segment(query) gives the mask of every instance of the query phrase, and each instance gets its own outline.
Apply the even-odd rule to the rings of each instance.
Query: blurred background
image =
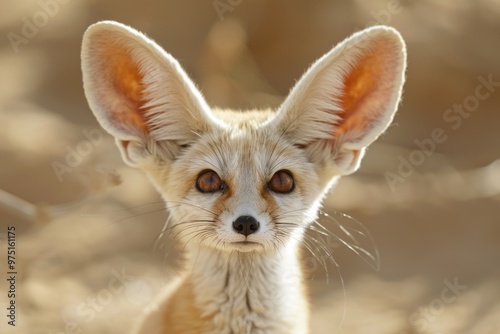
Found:
[[[86,27],[99,20],[117,20],[146,33],[178,59],[197,84],[211,105],[241,109],[277,107],[307,67],[335,44],[359,29],[376,24],[392,25],[401,32],[408,46],[408,68],[403,100],[393,125],[369,150],[359,172],[342,180],[328,199],[320,223],[338,237],[323,237],[324,250],[309,258],[312,312],[312,333],[500,333],[500,112],[500,0],[410,0],[342,1],[256,0],[174,1],[21,0],[1,2],[0,21],[0,271],[6,276],[7,227],[16,226],[17,314],[16,327],[7,325],[7,281],[0,280],[1,333],[127,333],[143,308],[167,281],[175,253],[169,242],[154,243],[167,217],[160,199],[141,173],[124,166],[111,137],[101,130],[88,107],[83,94],[80,67],[80,42]],[[328,259],[331,252],[336,263]]]

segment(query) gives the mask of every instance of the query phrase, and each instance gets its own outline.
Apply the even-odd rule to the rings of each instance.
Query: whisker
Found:
[[[133,215],[123,218],[118,219],[113,221],[107,224],[110,225],[117,224],[125,221],[131,219],[139,217],[143,215],[145,215],[163,211],[166,211],[166,208],[161,208],[163,209],[158,209],[146,212]]]
[[[328,233],[347,247],[373,268],[378,271],[380,270],[380,257],[378,248],[371,234],[363,224],[354,218],[346,214],[341,214],[334,212],[341,217],[347,219],[351,222],[354,222],[361,230],[350,227],[346,227],[333,217],[326,213],[320,210],[321,214],[330,221],[334,222],[336,227],[337,227],[349,238],[350,242],[346,241],[338,235],[330,231],[322,225],[316,220],[315,223],[326,233]],[[372,250],[372,252],[365,248],[362,244],[367,242]],[[352,233],[348,231],[354,231],[357,235],[357,237]]]
[[[164,201],[168,204],[168,203],[172,203],[177,204],[180,206],[184,205],[191,206],[209,213],[215,216],[217,215],[216,213],[210,210],[195,204],[191,203],[192,202],[177,201],[169,200]]]

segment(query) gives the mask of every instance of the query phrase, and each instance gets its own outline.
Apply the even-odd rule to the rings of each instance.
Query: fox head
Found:
[[[211,108],[177,61],[149,38],[134,29],[118,23],[106,21],[91,25],[84,35],[82,51],[82,68],[85,93],[91,109],[102,127],[114,137],[125,162],[145,172],[164,198],[178,236],[184,242],[227,251],[265,251],[299,241],[307,226],[315,219],[322,199],[338,177],[350,174],[357,170],[366,149],[391,123],[401,96],[406,60],[405,46],[400,34],[392,28],[377,26],[354,34],[320,58],[309,68],[277,110],[235,112]]]

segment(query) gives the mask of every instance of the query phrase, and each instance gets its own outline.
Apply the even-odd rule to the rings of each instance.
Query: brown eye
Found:
[[[225,185],[217,173],[211,170],[205,170],[200,173],[197,180],[196,185],[197,190],[203,193],[211,193],[223,190]]]
[[[277,193],[289,193],[293,191],[295,186],[294,181],[292,174],[288,171],[284,170],[280,170],[274,174],[268,184],[269,189]]]

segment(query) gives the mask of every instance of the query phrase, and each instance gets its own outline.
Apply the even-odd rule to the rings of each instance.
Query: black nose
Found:
[[[250,216],[239,216],[233,223],[233,229],[238,233],[247,236],[257,231],[259,227],[259,223],[254,217]]]

